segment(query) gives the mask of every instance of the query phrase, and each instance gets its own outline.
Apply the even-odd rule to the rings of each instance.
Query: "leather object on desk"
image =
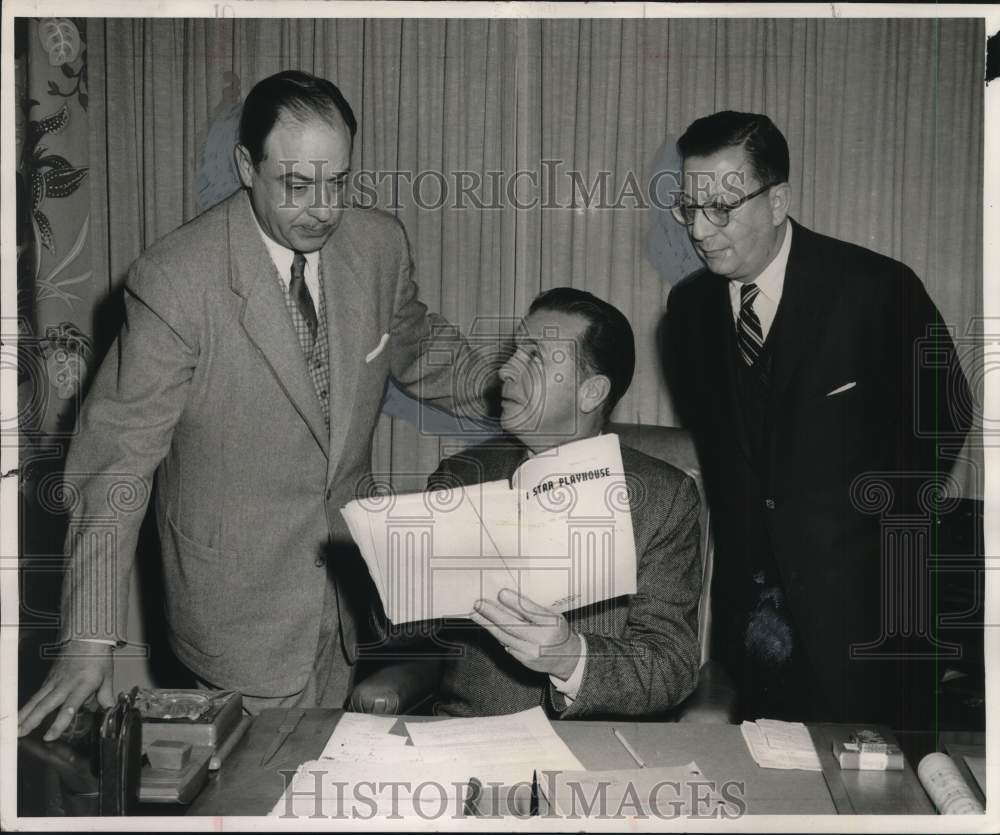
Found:
[[[621,443],[672,465],[694,478],[702,503],[700,522],[703,583],[698,620],[702,664],[696,689],[684,702],[665,716],[648,717],[662,720],[707,723],[732,723],[736,721],[738,695],[730,677],[722,667],[708,658],[710,615],[710,593],[713,563],[713,544],[708,507],[696,452],[689,434],[683,429],[640,424],[612,423],[607,430],[619,435]],[[399,715],[426,712],[431,708],[441,673],[440,662],[430,657],[410,660],[393,660],[380,667],[356,685],[348,702],[349,709],[356,712]]]
[[[141,766],[141,716],[135,704],[138,688],[134,687],[129,694],[119,694],[116,704],[106,710],[101,721],[99,736],[99,815],[104,816],[132,815],[137,805]]]

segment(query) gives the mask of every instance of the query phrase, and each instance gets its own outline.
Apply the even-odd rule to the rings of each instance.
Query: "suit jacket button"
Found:
[[[332,500],[333,496],[333,492],[332,488],[326,490],[326,497],[327,501],[328,501]]]
[[[326,559],[321,556],[314,559],[314,563],[316,567],[325,567]]]
[[[771,510],[775,510],[775,501],[771,498],[767,498],[764,503],[767,509]]]

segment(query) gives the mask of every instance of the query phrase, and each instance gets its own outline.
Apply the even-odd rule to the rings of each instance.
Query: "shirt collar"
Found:
[[[522,441],[518,439],[524,447],[526,452],[525,459],[526,460],[534,458],[538,453],[533,451]],[[596,437],[605,434],[603,429],[597,433],[597,436],[589,436],[592,437]],[[550,449],[554,449],[563,444],[559,444],[542,451],[546,452]],[[581,441],[585,439],[577,439]]]
[[[292,261],[294,257],[294,251],[278,243],[268,236],[261,227],[251,206],[251,216],[265,246],[283,282],[290,283]],[[307,268],[314,271],[318,264],[319,250],[304,254],[306,259]]]
[[[753,282],[760,288],[760,293],[776,305],[780,300],[782,293],[790,250],[792,234],[792,226],[790,221],[786,220],[783,240],[777,254]],[[737,280],[730,280],[736,291],[744,286],[745,282]]]

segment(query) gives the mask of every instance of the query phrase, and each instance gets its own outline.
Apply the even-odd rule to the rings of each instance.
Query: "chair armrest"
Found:
[[[728,673],[716,662],[709,660],[700,668],[698,685],[691,695],[677,708],[677,722],[715,723],[734,724],[737,720],[737,708],[738,694]]]
[[[400,715],[410,713],[437,692],[442,672],[440,659],[429,658],[391,663],[377,670],[355,686],[348,703],[348,711],[389,715]]]

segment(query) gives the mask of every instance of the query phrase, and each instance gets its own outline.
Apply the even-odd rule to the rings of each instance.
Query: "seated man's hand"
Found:
[[[580,638],[572,629],[564,616],[534,602],[510,589],[502,589],[496,601],[478,600],[471,616],[474,621],[492,634],[514,658],[530,669],[566,680],[570,678],[581,656],[582,647]]]
[[[43,738],[46,742],[57,739],[70,724],[82,704],[96,693],[99,704],[105,708],[114,705],[112,680],[113,676],[112,648],[108,645],[94,642],[72,641],[65,647],[53,666],[41,687],[18,712],[18,736],[25,736],[41,723],[44,718],[54,710],[62,708]]]

